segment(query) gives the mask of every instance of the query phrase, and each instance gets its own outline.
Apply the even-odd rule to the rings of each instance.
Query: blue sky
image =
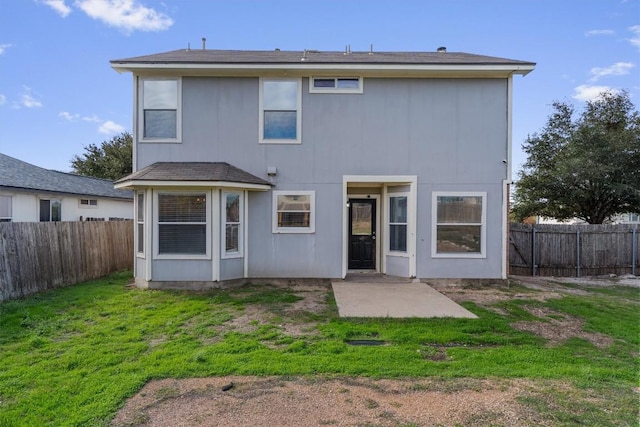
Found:
[[[637,109],[640,104],[640,0],[518,0],[324,1],[92,0],[3,0],[0,18],[0,152],[41,167],[69,171],[71,159],[91,143],[98,144],[123,131],[130,131],[132,120],[132,80],[129,74],[120,75],[110,68],[109,60],[167,51],[187,47],[200,48],[202,36],[207,38],[207,49],[343,50],[348,43],[353,51],[369,50],[371,43],[376,51],[433,51],[443,45],[451,52],[466,52],[536,62],[537,68],[527,76],[514,78],[513,151],[512,169],[516,171],[525,158],[519,147],[528,135],[542,130],[554,99],[574,103],[579,109],[602,90],[628,90]]]

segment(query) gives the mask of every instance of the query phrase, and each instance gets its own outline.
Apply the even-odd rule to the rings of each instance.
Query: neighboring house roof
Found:
[[[82,176],[74,174],[45,169],[0,153],[0,188],[15,190],[32,191],[110,198],[127,199],[133,199],[133,194],[129,191],[114,189],[112,181],[98,178]]]
[[[213,70],[261,69],[266,70],[288,69],[307,70],[330,70],[383,71],[412,70],[417,72],[458,71],[477,71],[526,74],[534,69],[535,63],[531,62],[458,52],[351,52],[306,50],[302,51],[283,51],[279,50],[267,51],[235,50],[183,49],[161,53],[116,60],[111,60],[112,67],[118,71],[148,70],[158,68]]]
[[[155,184],[162,183],[200,183],[210,186],[212,182],[243,185],[244,186],[254,186],[258,189],[267,189],[272,186],[269,182],[225,162],[157,162],[118,180],[115,183],[117,188],[123,188],[150,182]]]

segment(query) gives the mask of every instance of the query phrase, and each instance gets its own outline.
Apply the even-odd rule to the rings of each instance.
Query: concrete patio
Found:
[[[370,274],[356,274],[348,274],[345,280],[331,282],[340,317],[374,317],[407,318],[415,317],[422,318],[446,317],[455,318],[477,318],[477,316],[426,284],[418,282],[414,282],[409,279]]]

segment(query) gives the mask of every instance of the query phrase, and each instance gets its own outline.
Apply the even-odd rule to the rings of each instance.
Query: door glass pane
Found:
[[[61,202],[56,200],[51,202],[51,221],[61,221]]]
[[[51,220],[50,213],[50,201],[48,200],[40,200],[40,221],[46,222]]]
[[[352,205],[352,235],[372,235],[372,207],[370,203],[363,203],[354,202]]]

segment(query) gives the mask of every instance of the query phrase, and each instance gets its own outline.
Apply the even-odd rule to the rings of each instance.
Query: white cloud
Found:
[[[100,133],[107,134],[114,134],[121,133],[125,131],[124,127],[112,121],[108,120],[109,121],[106,121],[100,126],[98,130]]]
[[[590,30],[585,32],[585,36],[589,37],[590,36],[600,36],[605,35],[603,36],[615,35],[615,31],[608,29],[598,29],[594,30]]]
[[[633,34],[632,38],[628,39],[629,42],[634,46],[640,49],[640,25],[636,25],[628,28]]]
[[[64,18],[70,14],[72,10],[70,7],[65,4],[65,0],[41,0],[42,3],[50,7],[55,10],[58,14]]]
[[[594,82],[598,80],[603,77],[610,76],[617,76],[629,74],[630,70],[636,66],[632,63],[628,62],[618,62],[608,67],[603,68],[595,67],[590,70],[591,76],[590,81]]]
[[[172,19],[166,15],[153,9],[145,7],[136,0],[75,0],[75,6],[81,9],[90,17],[122,30],[128,33],[134,31],[160,31],[168,29],[173,23]]]
[[[102,121],[101,119],[94,114],[95,115],[89,116],[83,116],[82,119],[83,121],[97,123],[101,123]]]
[[[24,86],[23,88],[24,92],[20,95],[20,105],[27,108],[39,108],[43,106],[42,102],[34,96],[31,88]]]
[[[75,121],[79,118],[79,115],[77,114],[72,114],[68,112],[64,111],[59,113],[59,117],[61,117],[70,122]]]
[[[0,55],[4,54],[5,50],[13,45],[9,44],[0,44]]]
[[[607,86],[581,85],[574,88],[574,93],[573,98],[582,101],[592,101],[598,99],[603,92],[609,92],[614,94],[619,92],[618,90]]]
[[[0,105],[4,105],[6,101],[6,96],[2,94],[0,94]]]

